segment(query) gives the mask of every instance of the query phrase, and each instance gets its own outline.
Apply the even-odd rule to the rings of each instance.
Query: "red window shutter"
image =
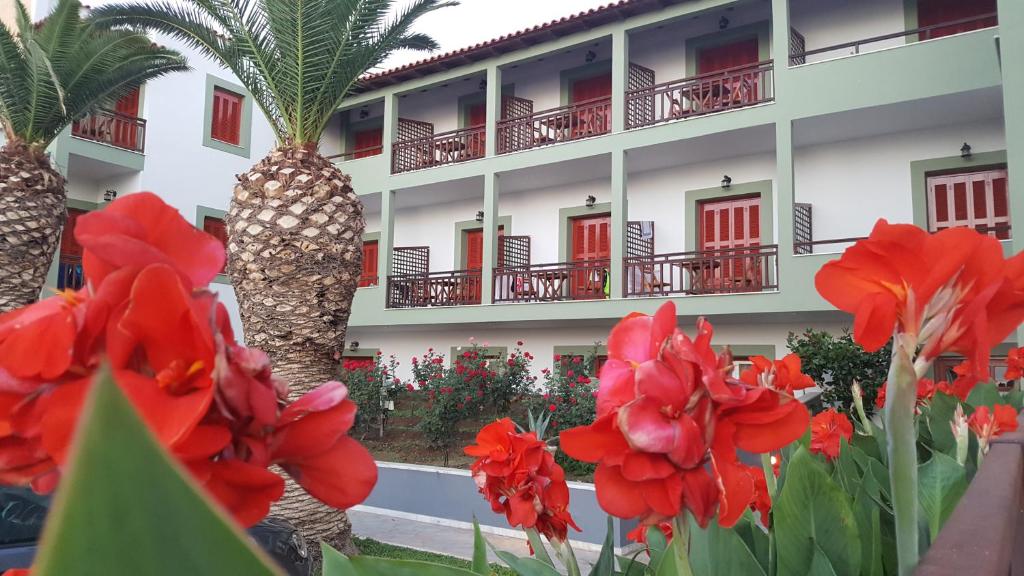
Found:
[[[760,245],[759,196],[754,197],[734,198],[705,202],[700,205],[701,214],[700,226],[701,250],[715,250]]]
[[[993,191],[993,215],[996,217],[1008,217],[1007,179],[1004,175],[1003,177],[997,177],[992,179]]]
[[[207,233],[218,239],[227,252],[228,236],[225,222],[222,219],[210,216],[205,216],[203,220],[203,230]],[[225,268],[226,266],[226,259],[225,261]]]
[[[997,0],[917,0],[917,18],[919,27],[927,27],[955,21],[969,19],[997,12]],[[993,16],[988,18],[978,19],[964,23],[941,27],[922,33],[922,39],[936,38],[996,25],[998,19]]]
[[[482,230],[477,229],[465,232],[467,250],[466,259],[466,268],[472,270],[479,270],[482,268],[483,248],[483,237]]]
[[[755,63],[759,61],[759,53],[758,38],[750,38],[750,39],[719,46],[711,47],[700,51],[698,58],[698,73],[703,74]]]
[[[760,245],[760,225],[759,202],[749,206],[749,240],[751,245]]]
[[[220,88],[215,87],[213,96],[211,130],[211,138],[236,145],[240,144],[241,113],[243,96]]]
[[[573,82],[571,99],[573,104],[599,98],[608,97],[611,95],[611,73],[598,76],[579,80]]]
[[[78,217],[86,213],[86,211],[68,208],[67,211],[67,218],[61,235],[60,256],[80,257],[82,254],[82,248],[74,237],[74,228]]]
[[[357,159],[381,154],[382,150],[383,136],[383,127],[377,127],[356,132],[354,136],[354,152],[353,156]]]
[[[363,244],[363,256],[362,275],[360,279],[359,287],[364,287],[377,285],[378,259],[378,245],[377,241],[365,241]]]
[[[972,227],[985,232],[999,239],[1010,239],[1006,171],[1001,169],[950,174],[928,177],[926,182],[929,223],[929,230],[936,231],[959,226]]]

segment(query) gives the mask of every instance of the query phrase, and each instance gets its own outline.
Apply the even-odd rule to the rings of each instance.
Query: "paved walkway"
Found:
[[[386,543],[425,551],[434,552],[471,560],[473,549],[473,530],[393,517],[365,511],[349,510],[348,514],[353,526],[353,530],[356,535]],[[497,549],[509,551],[521,557],[529,554],[525,535],[521,539],[506,536],[484,533],[485,538]],[[583,550],[574,547],[582,572],[586,574],[599,555],[597,551]],[[488,553],[490,561],[503,565],[489,548]]]

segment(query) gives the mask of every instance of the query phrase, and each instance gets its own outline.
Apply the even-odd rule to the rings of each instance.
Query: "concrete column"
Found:
[[[397,135],[398,115],[398,96],[394,93],[387,93],[384,97],[383,133],[382,146],[382,153],[388,174],[392,174],[392,168],[393,144]]]
[[[496,173],[486,173],[484,177],[484,219],[482,227],[483,243],[483,253],[481,277],[481,304],[490,304],[493,299],[493,270],[498,262],[498,219],[500,184],[500,175]]]
[[[790,32],[789,9],[789,0],[771,0],[772,8],[771,47],[771,55],[774,61],[772,86],[776,102],[786,102],[786,80],[789,69],[789,36]]]
[[[794,182],[792,132],[792,122],[787,119],[781,119],[775,124],[776,148],[775,204],[777,208],[777,216],[775,220],[778,226],[777,235],[778,253],[778,269],[780,290],[787,281],[786,272],[787,265],[793,260],[793,221],[794,199]]]
[[[381,192],[380,237],[378,241],[378,285],[384,288],[380,292],[379,310],[385,309],[387,304],[388,278],[392,272],[392,268],[394,241],[394,208],[395,192],[391,190],[385,190]]]
[[[1024,250],[1024,107],[1020,106],[1024,98],[1024,4],[1019,0],[998,0],[999,35],[998,40],[1003,89],[1003,109],[1007,155],[1009,201],[1012,235],[1012,247],[1015,254]],[[1016,342],[1018,346],[1024,344],[1024,325],[1016,331]]]
[[[501,71],[495,64],[487,68],[486,91],[486,114],[485,149],[486,156],[491,157],[496,155],[497,131],[497,123],[500,119],[502,105],[501,98]]]
[[[620,132],[625,130],[625,114],[626,110],[625,97],[627,86],[629,59],[628,34],[625,30],[619,29],[612,32],[612,93],[611,104],[612,132]]]
[[[628,153],[624,150],[617,150],[612,152],[611,181],[611,225],[610,286],[611,298],[624,298],[624,288],[623,260],[625,253],[628,213],[627,182],[628,177],[626,159]]]

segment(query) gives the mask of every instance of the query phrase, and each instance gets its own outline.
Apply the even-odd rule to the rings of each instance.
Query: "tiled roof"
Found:
[[[619,0],[612,3],[525,29],[467,47],[434,56],[381,72],[365,76],[356,92],[365,92],[466,65],[482,60],[590,29],[595,27],[680,3],[687,0]]]

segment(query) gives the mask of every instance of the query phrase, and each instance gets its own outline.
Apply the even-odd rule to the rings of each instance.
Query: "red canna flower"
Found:
[[[640,524],[635,528],[626,534],[626,538],[631,541],[641,544],[647,545],[647,532],[651,525]],[[661,522],[654,525],[662,532],[668,542],[671,542],[673,535],[673,530],[671,522]]]
[[[708,322],[698,321],[698,337],[692,341],[675,327],[675,306],[669,301],[652,316],[631,314],[618,323],[608,338],[608,361],[602,366],[597,402],[597,418],[593,424],[561,432],[561,447],[570,457],[598,464],[595,474],[598,501],[605,511],[620,518],[636,518],[649,525],[671,519],[686,507],[703,527],[717,514],[721,526],[732,526],[755,500],[760,469],[740,463],[736,450],[760,453],[778,449],[796,439],[807,429],[808,414],[804,405],[768,387],[751,386],[731,377],[732,365],[730,353],[717,354],[711,347],[712,327]]]
[[[918,380],[916,398],[916,412],[920,413],[920,408],[928,403],[934,396],[937,391],[945,391],[942,385],[938,385],[932,380],[928,378],[922,378]],[[877,409],[883,409],[887,398],[887,390],[888,382],[883,382],[877,393],[875,401],[875,405]]]
[[[476,436],[476,444],[464,448],[466,454],[478,458],[470,468],[480,492],[490,503],[495,512],[504,513],[511,527],[534,528],[554,543],[566,540],[569,526],[580,532],[569,512],[569,491],[562,468],[555,462],[545,443],[539,440],[533,432],[516,433],[514,423],[507,417],[483,427]]]
[[[794,391],[814,387],[815,383],[811,377],[801,372],[801,360],[798,355],[791,353],[779,360],[771,360],[763,356],[753,356],[749,358],[753,367],[746,369],[739,378],[750,386],[766,386],[791,395]]]
[[[868,351],[878,350],[895,332],[914,338],[909,349],[920,348],[920,359],[927,364],[946,350],[966,355],[979,376],[987,373],[990,349],[1004,338],[1024,320],[1024,252],[1008,260],[1003,258],[1001,244],[995,239],[967,228],[953,228],[931,234],[913,225],[892,225],[880,219],[869,237],[846,250],[841,258],[827,263],[816,275],[816,287],[823,297],[838,308],[855,315],[854,338]]]
[[[991,411],[987,406],[980,406],[972,413],[967,422],[970,429],[977,435],[982,452],[987,452],[990,440],[1001,435],[1006,432],[1016,431],[1018,427],[1017,419],[1018,415],[1017,411],[1010,405],[996,404]]]
[[[158,439],[239,522],[247,526],[260,520],[284,491],[284,479],[267,468],[276,463],[310,493],[330,505],[347,508],[365,499],[376,480],[376,465],[365,449],[346,435],[356,411],[343,384],[330,382],[286,407],[287,385],[273,376],[268,355],[236,344],[226,310],[204,286],[222,267],[225,252],[219,242],[189,225],[175,210],[150,193],[128,196],[80,219],[75,232],[84,249],[86,289],[65,293],[0,316],[0,484],[30,485],[41,494],[52,491],[59,481],[82,408],[99,365],[105,362],[113,368],[114,380]]]
[[[1010,350],[1007,356],[1007,368],[1003,378],[1009,380],[1013,380],[1020,379],[1024,374],[1024,347],[1016,348]]]
[[[814,416],[811,420],[811,435],[810,452],[822,454],[830,461],[838,458],[840,452],[841,438],[845,438],[848,442],[852,440],[853,432],[853,426],[849,419],[843,414],[838,412],[834,409],[828,409]]]

